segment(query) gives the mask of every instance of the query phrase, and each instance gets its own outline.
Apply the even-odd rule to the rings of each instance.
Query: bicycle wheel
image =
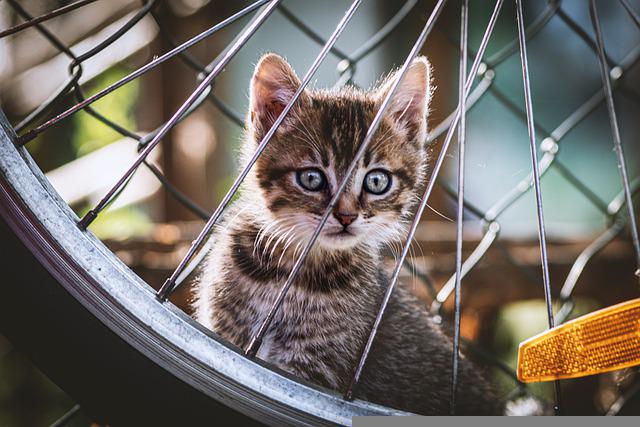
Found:
[[[0,302],[0,322],[6,335],[91,414],[112,424],[195,424],[212,418],[245,423],[253,420],[274,425],[349,424],[355,415],[392,415],[404,413],[362,401],[345,399],[336,393],[303,382],[260,361],[246,357],[243,351],[227,344],[163,298],[171,293],[171,286],[157,294],[85,228],[125,186],[140,163],[132,167],[91,212],[80,220],[57,193],[23,147],[39,133],[80,110],[88,111],[90,103],[140,76],[166,59],[177,56],[199,73],[199,85],[163,127],[142,137],[92,113],[120,133],[138,140],[143,159],[174,125],[208,98],[223,113],[242,127],[242,118],[212,94],[214,81],[232,55],[252,36],[255,23],[269,15],[262,11],[218,57],[206,67],[186,54],[187,47],[230,22],[230,17],[129,74],[126,78],[102,90],[94,99],[81,99],[64,113],[24,132],[27,128],[44,120],[46,110],[73,90],[80,95],[78,64],[109,44],[103,42],[76,58],[71,52],[68,81],[53,98],[33,111],[17,126],[19,138],[0,110],[0,215],[3,219],[0,237],[12,255],[0,257],[5,279],[5,293]],[[462,104],[430,133],[429,142],[447,134],[407,241],[411,241],[435,183],[441,184],[438,175],[457,124],[483,95],[490,92],[529,127],[533,171],[484,213],[463,199],[464,194],[443,186],[448,195],[459,196],[458,223],[461,227],[465,207],[483,223],[483,240],[462,265],[462,244],[456,251],[456,271],[436,296],[431,310],[439,315],[446,300],[455,292],[459,297],[460,281],[479,261],[498,238],[502,213],[516,203],[525,193],[535,188],[545,302],[551,315],[552,310],[539,180],[555,161],[559,141],[595,108],[590,99],[544,138],[541,148],[545,156],[537,162],[530,89],[526,87],[527,112],[514,105],[494,87],[495,67],[519,51],[526,60],[525,37],[534,37],[559,10],[559,4],[551,2],[527,29],[519,10],[519,37],[482,61],[503,1],[497,0],[467,78],[461,76],[460,97],[469,101],[466,110]],[[382,42],[417,2],[408,0],[391,20],[350,56],[343,53],[333,45],[359,1],[355,2],[326,41],[283,7],[280,11],[303,32],[323,47],[308,72],[309,78],[329,51],[341,60],[338,87],[350,82],[358,62]],[[624,175],[623,180],[627,207],[621,201],[614,210],[602,209],[613,222],[622,208],[630,209],[630,222],[635,226],[631,197],[639,191]],[[441,0],[434,8],[407,61],[419,51],[445,3]],[[153,14],[154,0],[150,0],[109,40],[114,40],[126,33],[142,15]],[[257,1],[245,10],[275,10],[278,1]],[[454,326],[456,347],[460,340],[460,302],[456,296]],[[635,48],[617,69],[625,71],[640,60]],[[567,171],[567,180],[588,197],[592,193]],[[396,265],[388,293],[392,292],[409,245]],[[167,283],[172,286],[193,253],[189,252]],[[511,368],[491,354],[494,364],[513,377]],[[571,287],[561,298],[571,313]],[[232,186],[220,209],[228,203],[237,187]],[[614,238],[624,227],[617,223],[611,227]],[[527,61],[522,61],[523,80],[528,81]],[[216,221],[207,221],[202,239]],[[516,383],[515,392],[525,394],[523,384]],[[597,106],[606,98],[598,88]],[[59,41],[53,41],[61,53],[67,53]],[[455,397],[455,374],[451,385]],[[462,228],[455,240],[461,242]],[[367,360],[364,352],[359,367]],[[482,80],[474,87],[476,75]],[[598,59],[605,63],[604,51]]]

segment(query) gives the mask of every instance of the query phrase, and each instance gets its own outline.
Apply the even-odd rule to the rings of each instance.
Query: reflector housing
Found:
[[[621,369],[640,364],[640,299],[635,299],[590,313],[544,332],[521,343],[519,347],[517,376],[521,382],[534,382],[581,377]]]

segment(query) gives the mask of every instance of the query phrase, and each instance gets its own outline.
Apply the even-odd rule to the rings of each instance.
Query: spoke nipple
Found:
[[[37,135],[37,134],[34,129],[32,129],[20,136],[16,139],[16,146],[21,147],[25,145],[29,142],[33,140]]]
[[[173,287],[173,282],[170,277],[164,283],[160,289],[156,294],[157,299],[162,302],[164,302],[171,291]]]
[[[353,399],[353,392],[350,388],[344,395],[344,400],[348,401],[352,401]]]
[[[84,215],[82,219],[79,221],[78,226],[82,231],[86,230],[89,225],[96,219],[98,214],[97,213],[94,208]]]
[[[250,343],[245,352],[245,355],[250,358],[254,358],[256,355],[259,348],[261,344],[261,340],[256,339],[255,337]]]

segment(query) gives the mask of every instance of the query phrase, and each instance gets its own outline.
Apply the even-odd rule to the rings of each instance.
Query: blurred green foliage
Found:
[[[137,236],[145,235],[149,233],[153,227],[148,215],[141,207],[133,206],[129,206],[118,209],[105,211],[90,225],[89,229],[100,239],[104,239],[125,240]]]
[[[73,117],[74,131],[71,139],[71,143],[77,158],[122,138],[122,135],[87,113],[82,112]],[[140,88],[138,80],[134,80],[96,102],[92,106],[95,110],[116,123],[128,129],[136,129],[135,110]],[[89,96],[125,77],[129,71],[125,66],[115,66],[94,79],[86,88],[88,97]]]

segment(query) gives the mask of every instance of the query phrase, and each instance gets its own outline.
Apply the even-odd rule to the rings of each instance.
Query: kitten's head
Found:
[[[335,92],[304,90],[256,163],[250,185],[260,197],[275,229],[286,230],[298,240],[303,241],[309,237],[317,225],[363,140],[370,124],[397,75],[392,74],[373,90],[365,91],[348,88]],[[423,56],[414,60],[400,84],[374,137],[363,155],[317,241],[319,247],[330,250],[342,250],[358,245],[376,246],[401,238],[405,223],[416,200],[416,193],[424,178],[427,156],[425,145],[430,94],[430,65]],[[276,54],[267,54],[259,61],[251,82],[250,110],[245,156],[252,153],[300,86],[300,81],[288,63]]]

